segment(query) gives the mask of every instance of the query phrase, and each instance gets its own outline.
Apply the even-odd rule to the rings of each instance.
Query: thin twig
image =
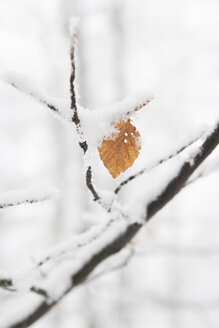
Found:
[[[17,288],[15,288],[13,281],[11,278],[3,278],[5,279],[0,279],[0,287],[10,292],[16,292],[18,291]],[[48,293],[44,290],[41,288],[37,288],[39,287],[32,286],[30,289],[30,291],[38,294],[47,298],[48,298]]]
[[[8,279],[4,278],[5,279],[0,279],[0,287],[4,287],[3,288],[12,286],[12,279]]]
[[[75,110],[74,111],[72,118],[72,120],[76,125],[76,126],[80,124],[80,120],[79,119],[77,110],[76,97],[74,85],[75,79],[75,55],[76,37],[76,33],[72,35],[71,40],[70,56],[71,62],[71,66],[70,85],[71,103],[71,109]]]
[[[77,40],[77,26],[75,26],[71,38],[71,44],[70,53],[71,65],[70,86],[71,104],[71,108],[73,111],[72,122],[74,122],[76,126],[76,130],[79,137],[79,145],[82,149],[85,155],[88,149],[88,144],[86,140],[84,138],[80,120],[78,113],[77,103],[75,89],[74,82],[75,84],[75,51]],[[94,197],[94,201],[100,200],[100,197],[96,191],[92,183],[92,169],[89,165],[86,171],[86,184],[88,188],[91,192]]]
[[[44,289],[33,286],[30,288],[30,292],[31,291],[48,299],[49,297],[48,293],[47,293]]]
[[[77,103],[75,89],[74,82],[75,84],[75,51],[77,39],[77,34],[76,27],[75,25],[75,30],[71,37],[70,57],[71,61],[71,65],[70,84],[70,88],[71,104],[71,108],[73,111],[72,122],[74,122],[76,126],[76,130],[79,137],[79,146],[83,149],[84,153],[84,155],[87,151],[88,147],[87,141],[85,139],[84,141],[83,133],[81,127],[80,119],[78,113]]]
[[[88,188],[91,192],[94,197],[93,201],[94,200],[95,201],[100,200],[100,196],[99,196],[94,188],[94,187],[92,183],[92,175],[91,166],[89,166],[86,172],[86,183]]]
[[[133,113],[138,111],[148,105],[154,98],[155,97],[151,96],[149,97],[144,101],[142,103],[135,107],[134,108],[132,111],[127,112],[127,116],[128,115],[134,114]]]
[[[30,204],[37,203],[49,200],[52,198],[50,197],[44,197],[46,198],[36,199],[27,199],[19,201],[13,202],[14,203],[10,202],[6,203],[7,202],[3,203],[0,203],[0,209],[4,209],[10,207],[18,206],[24,204]]]
[[[44,105],[54,112],[60,115],[61,115],[61,111],[54,105],[41,98],[37,95],[32,92],[30,92],[22,90],[22,88],[19,88],[17,84],[13,82],[10,82],[12,83],[8,83],[15,88],[20,92],[24,93],[32,98],[37,102]]]
[[[1,278],[0,281],[0,288],[1,288],[10,292],[15,292],[18,290],[14,287],[14,283],[12,279],[10,278]]]
[[[72,254],[76,253],[76,251],[80,250],[92,243],[96,241],[101,235],[105,233],[108,229],[114,222],[114,220],[109,220],[104,226],[99,229],[101,230],[96,231],[95,234],[91,234],[90,238],[89,238],[82,242],[77,240],[75,242],[73,236],[73,240],[70,241],[68,248],[68,250],[66,250],[66,243],[64,243],[64,249],[62,246],[59,252],[55,249],[55,253],[52,252],[44,258],[37,263],[37,267],[36,268],[42,267],[50,261],[58,260],[64,256],[73,256]],[[89,233],[87,232],[83,233],[79,236],[83,238],[83,235]]]
[[[182,152],[188,147],[197,141],[203,134],[202,135],[194,139],[173,153],[164,158],[157,161],[149,166],[142,169],[136,173],[132,175],[120,183],[119,185],[114,191],[115,194],[118,194],[122,188],[122,187],[138,177],[147,172],[162,164],[176,156]]]

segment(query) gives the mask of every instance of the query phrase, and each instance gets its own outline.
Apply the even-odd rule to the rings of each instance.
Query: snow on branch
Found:
[[[142,108],[148,105],[152,98],[151,96],[146,96],[145,93],[140,95],[134,96],[119,102],[110,107],[102,109],[97,109],[92,111],[78,106],[77,111],[77,116],[79,120],[78,127],[77,126],[79,136],[83,135],[82,134],[81,130],[83,130],[84,141],[86,139],[86,159],[85,159],[87,168],[86,171],[86,183],[89,189],[94,197],[93,200],[98,202],[103,208],[110,207],[107,203],[100,195],[97,191],[93,184],[91,179],[92,175],[92,161],[93,153],[95,153],[96,149],[100,149],[99,147],[103,141],[103,139],[106,139],[114,134],[118,132],[115,127],[115,122],[119,122],[124,119],[126,122],[129,117]],[[132,131],[129,133],[133,133]],[[133,129],[134,132],[134,126]]]
[[[85,168],[86,184],[89,190],[93,196],[93,200],[96,201],[104,208],[108,206],[101,198],[93,184],[92,179],[92,167],[88,153],[88,142],[90,148],[92,153],[93,146],[96,149],[101,138],[100,136],[101,132],[104,134],[112,130],[112,123],[120,120],[124,118],[126,119],[144,107],[148,105],[153,98],[152,96],[145,96],[145,93],[138,96],[138,100],[134,97],[124,100],[110,107],[103,110],[97,110],[91,111],[83,108],[78,104],[75,84],[76,70],[75,57],[77,42],[77,32],[79,19],[76,17],[72,17],[70,21],[70,33],[71,37],[70,52],[71,67],[70,84],[71,110],[73,110],[72,121],[75,123],[77,134],[79,138],[79,145],[86,155],[85,163],[86,169]],[[95,126],[97,121],[101,123],[102,129],[97,129],[97,134],[93,127]],[[92,125],[91,129],[88,127]]]
[[[144,92],[139,94],[134,95],[114,104],[113,106],[92,110],[85,108],[78,107],[78,114],[80,117],[80,122],[83,129],[84,134],[85,138],[89,143],[89,147],[95,148],[100,145],[104,137],[110,136],[116,131],[114,127],[117,122],[122,121],[126,121],[140,110],[149,104],[153,97]],[[98,121],[98,126],[96,125]]]
[[[147,92],[141,92],[128,97],[116,103],[111,106],[99,109],[96,109],[91,112],[91,116],[92,115],[94,120],[98,120],[105,125],[104,132],[106,135],[106,130],[110,130],[108,129],[110,128],[106,129],[108,123],[108,125],[115,123],[121,120],[126,120],[134,115],[134,114],[142,109],[148,105],[154,98],[152,95],[147,94]]]
[[[100,197],[97,193],[93,186],[92,181],[92,176],[91,167],[90,165],[87,169],[86,174],[86,183],[88,188],[91,192],[94,198],[94,201],[96,201],[100,199]]]
[[[88,143],[86,139],[85,141],[83,130],[82,130],[80,118],[78,112],[78,107],[76,94],[75,89],[75,55],[77,40],[77,29],[79,20],[77,17],[73,16],[70,21],[70,32],[71,36],[70,55],[71,64],[70,85],[71,107],[73,111],[72,122],[74,122],[76,127],[76,129],[79,139],[79,145],[82,149],[85,155],[88,149]],[[101,203],[100,197],[95,189],[95,188],[92,182],[92,169],[91,165],[88,165],[86,169],[86,184],[88,188],[91,192],[94,197],[94,201],[98,201],[97,200]]]
[[[11,289],[13,285],[12,279],[7,277],[2,276],[2,274],[0,274],[0,287],[7,290],[14,290],[12,289]]]
[[[145,173],[146,173],[151,170],[164,163],[173,158],[182,152],[186,149],[193,144],[203,136],[203,131],[199,136],[194,138],[188,142],[186,143],[178,149],[176,150],[171,154],[161,159],[156,161],[150,165],[142,169],[136,173],[130,176],[119,184],[117,188],[114,191],[115,194],[117,194],[121,191],[122,187],[138,177]]]
[[[135,254],[135,249],[134,249],[131,244],[129,248],[128,245],[126,248],[122,249],[119,253],[114,255],[112,258],[112,259],[107,260],[110,262],[106,264],[104,261],[105,264],[104,269],[101,270],[94,274],[91,274],[90,278],[87,279],[88,284],[89,283],[94,280],[98,279],[98,278],[106,275],[107,274],[111,273],[127,266],[128,265]]]
[[[71,68],[70,83],[71,103],[71,109],[75,110],[73,115],[72,120],[76,125],[76,127],[79,123],[80,122],[78,117],[76,100],[75,85],[74,87],[75,79],[75,52],[77,40],[77,28],[79,20],[79,19],[73,16],[70,21],[70,31],[71,41],[70,50]]]
[[[70,32],[71,36],[70,53],[71,66],[70,83],[71,108],[73,111],[72,122],[74,122],[76,126],[76,130],[79,137],[79,145],[83,150],[85,155],[88,147],[86,139],[85,141],[84,139],[83,134],[81,127],[80,119],[78,114],[78,110],[77,99],[75,89],[75,59],[75,55],[77,40],[77,28],[79,20],[78,18],[73,16],[70,21]]]
[[[109,112],[112,117],[112,118],[115,122],[121,120],[129,118],[134,114],[148,105],[154,98],[154,96],[150,95],[149,95],[145,92],[141,93],[139,93],[130,97],[126,98],[110,107],[104,109],[105,112]]]
[[[201,178],[203,178],[209,175],[210,175],[219,169],[219,156],[216,158],[214,158],[210,161],[209,159],[206,164],[205,162],[206,165],[203,165],[200,170],[197,171],[186,184],[185,187],[190,185],[191,184],[192,184]]]
[[[123,218],[111,220],[110,223],[103,232],[95,238],[92,242],[87,244],[78,254],[77,259],[73,266],[69,265],[66,274],[66,266],[61,272],[58,264],[54,269],[61,273],[61,282],[67,281],[62,290],[59,290],[58,297],[49,300],[44,300],[29,312],[28,310],[24,316],[20,319],[13,318],[15,322],[7,326],[7,328],[21,328],[30,326],[49,311],[59,300],[76,286],[84,282],[92,271],[102,262],[110,256],[118,252],[128,244],[130,240],[134,237],[141,227],[149,220],[173,198],[178,194],[192,174],[212,152],[217,146],[219,142],[219,122],[210,132],[203,143],[196,152],[192,155],[190,159],[183,162],[179,170],[162,188],[152,200],[147,203],[147,198],[145,201],[146,205],[145,212],[145,221],[141,223],[137,222],[131,223],[127,220]],[[49,285],[51,289],[50,292],[59,286],[55,280],[55,284]],[[47,291],[43,284],[43,289]],[[38,288],[42,288],[40,284]]]
[[[147,207],[147,217],[146,222],[154,215],[174,197],[182,189],[186,182],[193,173],[202,163],[212,152],[218,145],[219,141],[219,121],[212,129],[209,133],[205,140],[196,153],[191,157],[189,161],[185,161],[181,167],[177,175],[169,182],[165,188],[156,199],[150,202]]]
[[[63,106],[65,110],[66,105],[63,101],[49,97],[44,95],[42,91],[37,90],[36,86],[34,86],[32,81],[29,81],[27,77],[25,77],[18,75],[14,73],[4,73],[6,74],[1,74],[1,80],[10,85],[17,90],[25,94],[30,97],[35,101],[41,104],[46,106],[48,108],[53,112],[59,116],[57,117],[66,121],[68,118],[64,116],[63,108]],[[53,104],[57,102],[57,105]],[[62,110],[59,108],[61,106]],[[30,85],[32,86],[30,89]]]
[[[20,292],[19,285],[17,287],[17,282],[10,278],[6,277],[0,275],[0,288],[1,288],[8,291],[9,292]],[[37,294],[45,297],[48,298],[48,296],[45,290],[38,288],[34,286],[33,286],[28,290],[31,292],[33,292]],[[22,289],[21,287],[21,291],[23,291]]]
[[[3,289],[9,292],[17,292],[17,288],[15,286],[15,278],[11,276],[10,277],[8,273],[2,272],[0,269],[0,289]]]
[[[35,186],[34,188],[23,190],[11,190],[0,194],[0,209],[3,209],[23,204],[31,204],[40,202],[56,198],[59,194],[59,192],[56,188],[52,187]]]

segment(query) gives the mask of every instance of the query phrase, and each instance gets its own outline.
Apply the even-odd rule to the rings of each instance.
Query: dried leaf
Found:
[[[125,171],[132,166],[139,154],[139,150],[141,149],[140,142],[140,135],[136,128],[131,123],[130,119],[126,121],[121,121],[115,125],[115,129],[117,129],[119,133],[113,133],[109,138],[104,138],[101,145],[98,149],[100,157],[103,163],[108,170],[114,179],[121,173]]]

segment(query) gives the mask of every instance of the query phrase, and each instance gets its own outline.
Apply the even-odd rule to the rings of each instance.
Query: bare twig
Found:
[[[35,199],[27,199],[19,201],[14,202],[0,203],[0,209],[5,209],[9,207],[12,207],[24,204],[30,204],[37,203],[49,200],[52,198],[50,197],[43,197],[45,198]]]
[[[12,279],[10,278],[4,278],[0,279],[0,287],[10,292],[16,292],[18,291]],[[46,291],[41,288],[40,288],[33,286],[30,289],[30,291],[38,294],[47,298],[48,298],[48,295]]]
[[[148,97],[145,101],[144,101],[140,104],[135,107],[132,111],[127,112],[127,116],[128,115],[134,114],[133,113],[138,111],[146,106],[154,99],[153,96]]]
[[[79,137],[79,145],[82,149],[85,155],[88,149],[88,144],[86,140],[84,139],[83,132],[81,126],[80,119],[78,113],[77,103],[75,89],[74,82],[75,84],[75,51],[77,39],[77,26],[74,26],[74,30],[72,31],[71,42],[70,56],[71,62],[71,67],[70,84],[71,104],[71,108],[73,111],[72,122],[74,122],[76,126],[76,130]],[[100,200],[100,198],[94,187],[94,186],[92,182],[92,169],[89,165],[86,171],[86,184],[88,188],[91,192],[94,197],[94,201]]]
[[[187,143],[182,147],[173,153],[164,158],[157,161],[149,166],[144,168],[136,173],[132,175],[120,183],[119,185],[114,191],[115,194],[118,194],[122,188],[122,187],[138,177],[147,172],[164,163],[176,156],[182,152],[188,147],[197,141],[202,135],[198,137]]]
[[[77,110],[76,97],[74,84],[75,80],[75,55],[76,37],[76,31],[71,37],[71,45],[70,52],[71,66],[70,85],[71,103],[71,109],[75,110],[74,111],[73,115],[72,120],[76,125],[76,126],[80,124],[80,120],[79,119]]]
[[[32,98],[37,102],[44,105],[54,112],[60,115],[61,115],[61,111],[54,105],[50,103],[43,99],[39,96],[33,92],[30,92],[26,90],[24,90],[17,85],[18,84],[14,82],[8,83],[19,91],[23,93],[24,93]]]
[[[59,194],[59,191],[55,188],[54,187],[50,188],[46,187],[46,189],[42,189],[42,185],[37,185],[33,187],[28,189],[20,190],[12,190],[6,191],[0,194],[0,209],[4,209],[10,207],[12,207],[24,204],[31,204],[45,201],[56,198]]]
[[[100,196],[99,196],[94,188],[94,187],[92,183],[92,175],[91,166],[89,166],[86,172],[86,183],[88,188],[91,192],[94,197],[93,201],[94,200],[95,201],[100,200]]]
[[[78,240],[81,238],[83,239],[83,233],[78,236],[73,236],[72,240],[69,240],[68,244],[68,248],[65,242],[63,246],[59,244],[60,250],[57,252],[56,248],[54,254],[51,250],[48,255],[42,259],[37,263],[37,270],[39,267],[41,268],[46,264],[51,261],[58,260],[66,256],[70,256],[72,258],[74,253],[83,248],[88,246],[99,238],[107,231],[114,221],[115,220],[109,220],[104,226],[97,230],[96,231],[96,228],[94,233],[93,234],[91,230],[89,231],[90,235],[88,239],[86,235],[86,240],[84,241]],[[84,233],[87,235],[88,231]],[[68,250],[65,249],[67,248]]]
[[[47,299],[49,299],[49,295],[48,294],[44,289],[33,286],[30,288],[30,292],[31,291],[37,294],[46,298]]]
[[[12,292],[17,292],[17,288],[15,287],[14,280],[10,277],[9,279],[9,277],[5,275],[1,278],[0,279],[0,288],[1,288],[7,291]]]
[[[0,287],[8,291],[16,291],[16,290],[13,286],[13,282],[11,278],[0,278]]]
[[[74,31],[72,32],[71,41],[70,53],[71,65],[70,85],[71,104],[71,108],[73,111],[72,122],[74,122],[76,126],[77,133],[79,137],[79,146],[83,149],[84,153],[85,154],[88,148],[88,145],[86,140],[84,140],[83,133],[81,127],[80,119],[78,113],[77,103],[75,89],[74,82],[75,84],[75,51],[77,39],[77,26],[74,26]]]

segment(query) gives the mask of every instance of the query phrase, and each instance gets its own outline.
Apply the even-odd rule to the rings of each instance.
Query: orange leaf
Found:
[[[108,170],[114,179],[121,173],[125,171],[132,166],[139,154],[139,150],[141,149],[140,142],[140,135],[136,128],[131,123],[130,119],[126,121],[121,121],[115,125],[115,129],[117,129],[119,133],[113,133],[109,138],[104,138],[101,145],[98,149],[100,157],[103,163]]]

